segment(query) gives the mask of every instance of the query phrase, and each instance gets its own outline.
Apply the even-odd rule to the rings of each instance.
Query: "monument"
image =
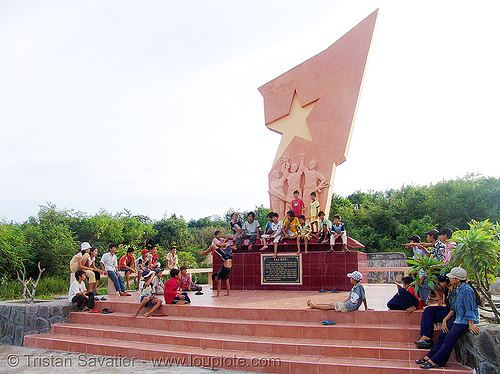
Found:
[[[305,216],[309,219],[310,193],[314,191],[318,196],[321,208],[328,216],[330,208],[336,167],[346,160],[367,59],[378,11],[378,9],[327,49],[259,88],[264,100],[265,124],[271,130],[283,135],[269,175],[269,190],[271,210],[279,214],[282,220],[286,211],[290,210],[293,193],[296,189],[305,204]]]

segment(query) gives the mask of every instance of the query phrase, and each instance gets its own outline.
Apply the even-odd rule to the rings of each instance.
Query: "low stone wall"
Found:
[[[474,335],[468,332],[461,337],[455,346],[455,353],[457,361],[463,364],[476,369],[478,374],[487,374],[500,373],[500,326],[496,325],[489,325],[487,326],[481,326],[481,331],[479,335]]]
[[[70,303],[66,300],[56,300],[52,301],[39,301],[33,304],[27,304],[23,302],[15,301],[8,301],[0,302],[0,343],[20,346],[23,345],[24,336],[34,334],[49,333],[52,323],[58,323],[69,322],[70,308]]]
[[[394,268],[401,267],[406,267],[410,266],[406,262],[407,257],[405,253],[397,252],[382,252],[378,253],[367,253],[368,267],[368,283],[392,283],[396,281],[400,282],[403,276],[405,275],[403,270],[394,270]],[[370,271],[370,268],[378,268],[377,271]],[[388,268],[388,271],[381,271],[381,268]]]

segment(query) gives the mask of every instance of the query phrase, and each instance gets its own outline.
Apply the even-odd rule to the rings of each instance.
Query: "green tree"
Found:
[[[469,277],[474,280],[482,297],[486,300],[497,321],[500,322],[500,312],[493,301],[489,291],[491,283],[495,282],[495,275],[498,271],[500,260],[500,244],[498,240],[498,235],[500,234],[499,225],[494,225],[487,220],[481,222],[473,221],[469,224],[469,230],[462,230],[455,232],[452,239],[457,245],[453,253],[452,264],[456,266],[462,266],[467,272]]]

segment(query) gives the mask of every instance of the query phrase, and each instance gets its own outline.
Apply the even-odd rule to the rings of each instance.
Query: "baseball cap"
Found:
[[[416,235],[412,235],[414,236],[408,237],[409,242],[410,241],[412,241],[416,243],[420,243],[421,241],[421,240],[420,236]]]
[[[154,273],[152,272],[154,271],[152,271],[148,269],[147,269],[142,272],[142,276],[143,278],[147,278]]]
[[[149,253],[150,252],[146,249],[143,249],[141,252],[141,254]]]
[[[87,249],[90,249],[91,247],[89,243],[87,242],[82,242],[81,245],[81,251],[83,251]]]
[[[362,275],[359,271],[355,271],[351,273],[349,273],[348,272],[347,277],[352,278],[356,281],[361,281],[363,276]]]
[[[467,274],[466,270],[460,267],[455,267],[451,269],[451,270],[447,275],[449,279],[453,278],[461,280],[466,280],[467,276]]]

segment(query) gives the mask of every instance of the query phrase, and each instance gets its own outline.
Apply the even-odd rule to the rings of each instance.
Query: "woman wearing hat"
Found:
[[[428,354],[424,358],[415,361],[424,369],[428,369],[445,366],[449,358],[455,344],[462,334],[468,330],[477,335],[480,331],[478,326],[479,320],[477,293],[470,285],[466,283],[467,273],[462,267],[454,267],[447,275],[451,283],[456,286],[457,297],[455,303],[455,320],[453,323],[449,321],[446,327],[444,326],[434,346]]]

